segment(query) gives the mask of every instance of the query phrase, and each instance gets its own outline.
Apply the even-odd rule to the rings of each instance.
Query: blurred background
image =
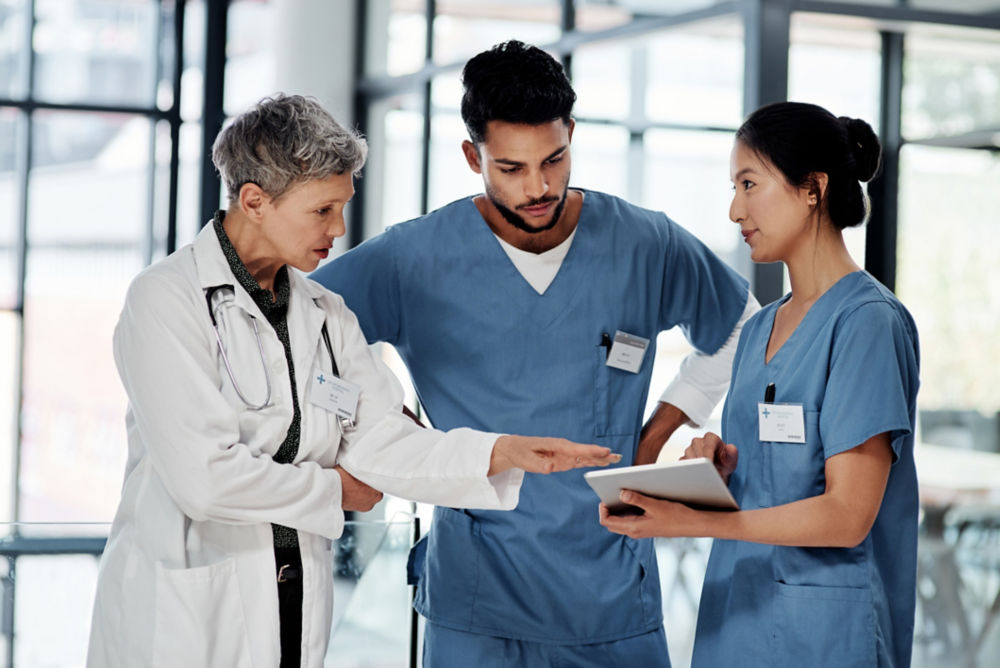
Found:
[[[872,123],[885,145],[885,170],[869,187],[874,211],[868,226],[847,232],[854,257],[902,298],[918,322],[923,354],[917,453],[923,507],[914,666],[997,666],[1000,652],[1000,216],[1000,0],[732,0],[0,0],[0,667],[83,666],[98,559],[118,498],[125,461],[124,396],[112,362],[111,337],[129,280],[143,267],[190,241],[220,203],[220,184],[210,162],[210,145],[225,119],[274,91],[311,95],[370,139],[371,155],[349,210],[349,232],[339,252],[392,225],[482,189],[461,155],[460,70],[467,57],[511,37],[542,46],[564,61],[578,94],[572,185],[606,191],[671,215],[747,277],[762,304],[788,289],[779,266],[752,266],[727,213],[731,194],[727,168],[732,135],[746,113],[765,103],[786,99],[813,102]],[[410,666],[414,633],[402,570],[408,543],[429,521],[428,509],[391,499],[363,518],[341,543],[335,666]],[[659,540],[666,625],[674,666],[687,667],[707,542],[694,540]],[[678,331],[660,335],[651,405],[689,348]],[[406,373],[391,348],[381,352],[407,384]],[[674,437],[665,456],[677,454],[693,431]]]

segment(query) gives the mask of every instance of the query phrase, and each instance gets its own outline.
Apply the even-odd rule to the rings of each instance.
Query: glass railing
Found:
[[[0,523],[0,668],[74,668],[84,666],[99,562],[110,526],[106,523]],[[324,665],[346,668],[376,666],[388,668],[406,668],[413,665],[411,631],[414,626],[410,589],[406,584],[406,561],[415,533],[416,517],[399,513],[387,521],[348,521],[342,538],[334,542],[334,610],[331,640]]]
[[[0,524],[0,668],[73,668],[84,665],[99,559],[109,524]],[[918,589],[913,668],[993,666],[1000,653],[1000,506],[955,504],[942,508],[924,507],[919,547]],[[406,561],[416,530],[416,518],[402,512],[388,521],[348,521],[343,537],[334,543],[334,609],[330,644],[324,665],[340,668],[384,667],[416,668],[417,620],[411,608],[411,588],[406,585]],[[673,666],[689,667],[701,585],[711,541],[707,539],[656,539],[667,637]]]

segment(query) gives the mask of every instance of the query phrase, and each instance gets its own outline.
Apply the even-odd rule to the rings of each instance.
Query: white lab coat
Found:
[[[272,458],[287,433],[293,412],[287,364],[282,344],[253,300],[236,282],[210,223],[192,243],[142,272],[131,284],[114,338],[115,359],[130,402],[127,418],[128,454],[122,497],[101,563],[88,658],[89,667],[275,668],[279,662],[279,626],[271,522],[298,529],[304,572],[302,666],[321,666],[330,631],[332,608],[331,541],[342,533],[341,484],[335,463],[383,492],[441,505],[509,509],[516,506],[523,471],[514,470],[488,479],[489,458],[496,435],[461,429],[446,433],[419,428],[401,414],[402,391],[392,373],[370,352],[355,318],[339,297],[290,269],[291,291],[287,319],[301,414],[301,438],[293,464],[278,464]],[[341,376],[362,387],[355,431],[343,435],[334,415],[309,401],[312,372],[332,369],[320,331],[325,319]],[[222,284],[236,287],[217,291],[212,302],[231,301],[217,309],[218,326],[237,382],[249,402],[260,403],[266,394],[261,360],[249,315],[256,316],[271,384],[271,406],[251,411],[235,393],[218,349],[206,302],[206,288]]]

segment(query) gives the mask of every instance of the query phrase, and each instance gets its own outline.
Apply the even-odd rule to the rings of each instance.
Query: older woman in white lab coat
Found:
[[[453,507],[515,508],[524,471],[545,472],[609,463],[610,450],[557,439],[516,437],[459,429],[446,433],[422,428],[401,413],[402,392],[394,376],[370,351],[354,317],[339,297],[289,268],[311,272],[344,232],[343,208],[353,194],[353,176],[364,163],[365,143],[307,98],[280,95],[261,102],[221,132],[212,155],[229,191],[229,206],[187,246],[142,272],[131,284],[114,338],[115,359],[128,396],[128,458],[121,500],[101,564],[88,659],[88,666],[276,667],[322,665],[333,610],[331,541],[343,531],[343,510],[369,510],[383,492]]]

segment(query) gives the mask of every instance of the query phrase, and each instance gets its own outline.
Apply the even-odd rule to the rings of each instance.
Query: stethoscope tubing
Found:
[[[225,286],[214,286],[206,289],[206,300],[211,321],[222,360],[237,395],[250,410],[258,411],[262,410],[270,405],[272,389],[262,342],[256,317],[251,314],[247,314],[251,319],[258,348],[265,379],[266,395],[263,403],[257,404],[250,402],[241,390],[235,376],[229,359],[222,341],[212,303],[212,298],[217,290]],[[333,376],[339,377],[339,370],[333,352],[325,320],[322,329],[322,334],[331,362]],[[340,415],[338,419],[342,432],[352,431],[356,426],[353,420]]]
[[[262,367],[265,379],[266,394],[263,403],[255,404],[248,400],[241,390],[233,372],[231,364],[220,336],[217,321],[211,302],[214,293],[223,286],[215,286],[206,290],[206,299],[210,316],[221,357],[236,394],[250,410],[259,411],[269,406],[271,398],[271,385],[261,338],[256,318],[252,315],[248,314],[251,319],[259,352]]]

